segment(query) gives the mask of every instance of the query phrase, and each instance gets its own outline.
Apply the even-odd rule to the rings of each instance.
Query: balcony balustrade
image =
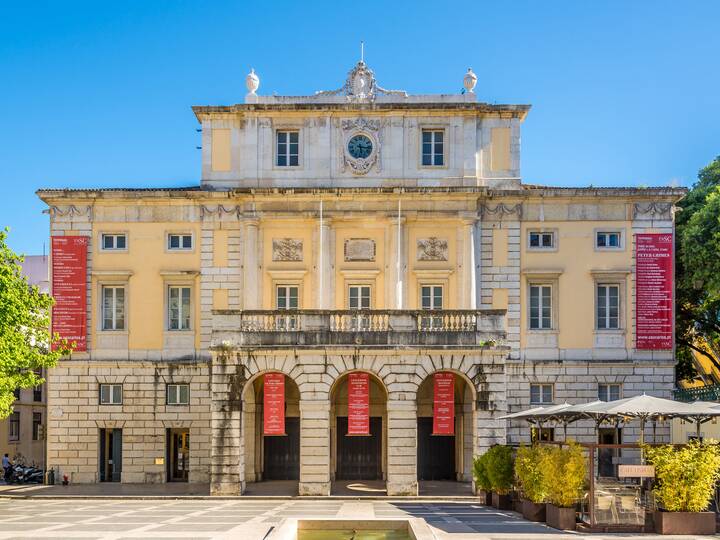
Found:
[[[479,346],[503,344],[505,337],[505,310],[247,310],[214,310],[213,315],[212,345],[217,346],[257,347],[264,346],[380,345],[399,346],[445,346],[470,345]]]

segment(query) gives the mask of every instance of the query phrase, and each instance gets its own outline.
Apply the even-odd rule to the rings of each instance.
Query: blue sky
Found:
[[[198,184],[200,171],[199,136],[191,104],[234,104],[243,101],[245,73],[253,66],[261,77],[260,93],[301,94],[339,87],[359,55],[359,40],[366,42],[366,60],[382,86],[417,93],[459,92],[466,67],[472,67],[479,79],[476,91],[482,101],[534,105],[523,127],[522,169],[525,182],[558,185],[691,185],[699,169],[720,154],[720,31],[720,1],[581,1],[327,2],[129,1],[115,2],[3,2],[0,23],[0,106],[4,123],[0,136],[1,225],[11,227],[10,246],[27,254],[41,253],[48,234],[48,221],[33,191],[40,187],[178,186]]]

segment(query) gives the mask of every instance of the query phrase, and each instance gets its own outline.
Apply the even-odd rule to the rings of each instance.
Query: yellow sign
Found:
[[[653,465],[618,465],[618,477],[651,478],[655,477],[655,470]]]
[[[162,465],[165,463],[165,459],[161,457],[156,457],[155,460],[155,465]]]

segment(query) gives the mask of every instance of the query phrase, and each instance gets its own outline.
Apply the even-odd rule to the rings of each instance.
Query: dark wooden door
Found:
[[[370,417],[370,436],[347,436],[348,426],[348,418],[337,416],[337,470],[336,479],[341,480],[382,480],[382,417]]]
[[[285,422],[286,436],[264,436],[264,461],[263,480],[299,480],[300,430],[300,419],[296,417],[286,417]]]
[[[100,464],[100,482],[120,482],[122,469],[122,429],[100,429],[100,454],[99,458]]]
[[[455,436],[432,436],[433,417],[418,417],[417,428],[418,444],[417,442],[418,480],[456,480],[455,471]]]
[[[612,477],[616,476],[616,467],[615,458],[620,458],[620,449],[606,448],[598,448],[598,475],[601,477]],[[621,444],[622,440],[622,429],[608,428],[600,428],[598,434],[598,444]]]

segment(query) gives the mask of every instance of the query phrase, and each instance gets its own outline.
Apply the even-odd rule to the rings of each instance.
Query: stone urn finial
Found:
[[[259,88],[260,81],[259,78],[254,71],[252,67],[250,73],[246,77],[246,87],[249,94],[255,94],[257,89]]]
[[[472,70],[472,68],[468,68],[468,70],[464,77],[463,82],[464,87],[468,93],[474,93],[474,89],[476,85],[477,81],[477,77]]]

